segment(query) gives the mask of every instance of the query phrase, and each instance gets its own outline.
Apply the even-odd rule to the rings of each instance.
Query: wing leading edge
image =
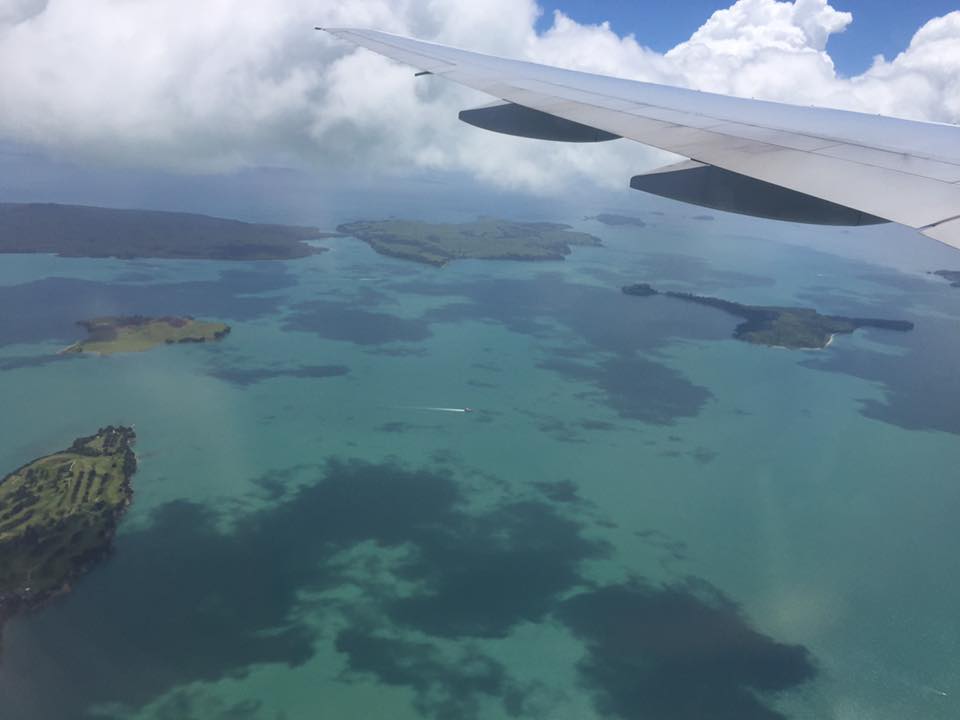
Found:
[[[490,94],[504,103],[460,114],[468,123],[523,136],[584,142],[624,137],[687,157],[695,162],[636,176],[631,182],[632,187],[715,208],[782,219],[850,225],[893,221],[960,249],[960,128],[950,125],[905,120],[824,108],[804,107],[721,95],[597,75],[476,53],[372,30],[325,29],[333,35],[424,71]],[[544,122],[539,117],[544,114],[560,121]]]

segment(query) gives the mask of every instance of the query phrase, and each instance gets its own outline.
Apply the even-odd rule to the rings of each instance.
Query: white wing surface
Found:
[[[766,217],[850,225],[887,221],[900,223],[960,249],[960,127],[835,110],[746,99],[603,76],[481,54],[371,30],[327,29],[333,35],[404,63],[492,95],[505,103],[460,114],[465,121],[495,130],[531,137],[585,141],[624,137],[690,158],[694,161],[633,178],[633,187],[707,206]]]

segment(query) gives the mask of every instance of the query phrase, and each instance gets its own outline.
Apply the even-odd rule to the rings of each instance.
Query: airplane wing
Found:
[[[909,226],[935,239],[960,249],[960,127],[837,110],[753,100],[591,74],[481,54],[371,30],[323,28],[335,36],[404,63],[494,96],[500,102],[459,114],[464,121],[488,129],[526,137],[583,142],[627,138],[690,158],[685,162],[634,177],[630,184],[638,189],[708,207],[770,218],[838,225],[857,225],[891,221]]]

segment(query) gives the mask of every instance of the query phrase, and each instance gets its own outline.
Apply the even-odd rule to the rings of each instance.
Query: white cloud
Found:
[[[374,27],[485,51],[646,80],[801,103],[814,103],[945,121],[960,120],[960,11],[932,21],[919,30],[909,48],[893,60],[878,59],[863,76],[840,79],[826,50],[829,36],[849,26],[851,15],[834,10],[826,0],[742,0],[712,16],[690,39],[663,55],[646,48],[633,36],[619,37],[608,25],[584,26],[557,12],[545,34],[533,30],[539,11],[533,0],[350,0],[83,0],[0,0],[0,138],[35,144],[82,160],[210,173],[258,164],[300,164],[334,172],[375,168],[377,172],[404,174],[411,167],[466,171],[497,185],[548,193],[586,182],[624,186],[629,176],[649,165],[658,154],[634,143],[568,146],[504,137],[471,128],[456,121],[456,111],[488,99],[435,78],[414,79],[411,70],[312,31],[313,24]]]

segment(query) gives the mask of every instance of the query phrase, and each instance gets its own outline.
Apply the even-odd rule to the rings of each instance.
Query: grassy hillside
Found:
[[[132,498],[130,479],[136,468],[136,461],[131,446],[136,436],[131,428],[108,426],[92,436],[78,439],[69,449],[39,458],[6,476],[0,485],[0,611],[36,605],[68,588],[94,562],[108,550],[119,519]]]
[[[600,239],[586,233],[572,231],[569,226],[553,223],[526,223],[484,218],[471,223],[453,224],[403,220],[361,221],[338,226],[338,231],[364,241],[381,254],[438,266],[457,259],[555,260],[562,259],[571,252],[571,246],[582,245],[593,246],[600,245]]]
[[[141,316],[104,317],[78,323],[88,330],[88,338],[65,349],[64,353],[77,353],[88,352],[104,355],[122,352],[142,352],[161,344],[209,342],[221,339],[230,332],[230,327],[223,323],[199,321],[189,317],[174,317],[152,318]]]

